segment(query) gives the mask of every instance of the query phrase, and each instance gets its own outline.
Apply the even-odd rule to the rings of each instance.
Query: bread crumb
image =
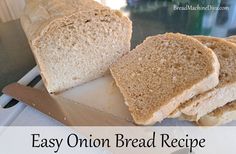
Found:
[[[169,46],[169,42],[165,42],[161,45],[165,46]]]
[[[131,77],[134,77],[135,75],[135,73],[133,73],[132,72]]]

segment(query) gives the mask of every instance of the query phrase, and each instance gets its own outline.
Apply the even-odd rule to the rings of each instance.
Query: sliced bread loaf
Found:
[[[135,122],[138,124],[145,125],[153,124],[158,121],[161,121],[165,118],[179,106],[181,102],[185,101],[200,93],[204,92],[214,87],[218,84],[219,66],[218,60],[214,52],[203,45],[197,40],[188,36],[180,34],[167,33],[167,34],[148,37],[144,42],[129,53],[114,63],[110,69],[116,83],[125,99],[125,103],[127,104]]]
[[[228,103],[222,107],[220,107],[208,114],[200,118],[199,122],[198,120],[198,125],[209,126],[217,125],[221,125],[232,121],[235,120],[236,120],[236,101],[235,101]]]
[[[114,61],[130,50],[130,43],[132,27],[131,22],[127,17],[123,16],[121,12],[112,10],[92,0],[27,0],[26,7],[23,15],[21,18],[21,22],[39,67],[41,75],[48,92],[52,93],[59,92],[99,77],[103,75]]]
[[[184,114],[181,116],[188,120],[197,121],[201,117],[211,112],[217,108],[223,106],[229,102],[230,102],[236,99],[236,45],[223,39],[204,36],[196,36],[195,38],[197,39],[215,52],[219,60],[220,64],[220,74],[219,79],[220,81],[218,85],[213,89],[197,96],[180,106],[179,111]],[[175,116],[181,115],[177,112],[175,112]]]

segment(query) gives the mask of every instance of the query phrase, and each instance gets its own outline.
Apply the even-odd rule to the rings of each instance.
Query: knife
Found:
[[[2,92],[5,94],[10,96],[17,100],[22,102],[53,118],[68,126],[134,126],[133,122],[129,121],[125,119],[122,119],[109,113],[104,112],[80,103],[65,98],[60,96],[54,95],[50,95],[48,92],[21,85],[17,83],[12,83],[3,88]]]

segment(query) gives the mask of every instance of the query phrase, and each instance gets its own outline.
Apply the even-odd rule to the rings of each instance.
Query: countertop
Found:
[[[199,4],[191,3],[187,0],[180,4],[178,1],[173,2],[160,0],[150,0],[146,1],[138,0],[128,0],[126,6],[123,6],[121,10],[130,17],[133,22],[133,27],[132,48],[143,41],[148,36],[168,32],[178,32],[192,35],[196,35],[200,34],[221,37],[225,37],[236,34],[236,1],[230,0],[220,1],[220,0],[211,5],[218,7],[223,6],[228,8],[228,10],[175,10],[173,7],[191,5],[196,6]],[[18,20],[5,23],[1,23],[0,26],[0,90],[9,83],[17,81],[36,65],[25,35]],[[202,5],[208,5],[207,3]]]

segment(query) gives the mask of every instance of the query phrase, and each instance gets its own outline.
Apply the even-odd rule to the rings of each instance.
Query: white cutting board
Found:
[[[82,103],[106,112],[113,114],[122,118],[131,119],[131,117],[127,107],[124,103],[123,97],[119,90],[116,86],[114,81],[110,75],[107,75],[103,77],[77,87],[71,89],[64,92],[59,95],[71,100]],[[63,124],[40,112],[29,106],[27,106],[20,110],[22,110],[12,121],[9,125],[16,126],[59,126]],[[155,125],[162,126],[190,126],[193,124],[186,121],[182,121],[175,119],[167,119],[160,123]],[[45,89],[41,80],[35,87],[39,89],[45,90]],[[25,106],[19,103],[17,105],[11,108],[5,110],[9,110],[8,115],[10,111],[18,106]],[[236,121],[226,124],[228,125],[236,125]],[[1,109],[0,112],[1,115]],[[35,75],[35,70],[34,73]]]

